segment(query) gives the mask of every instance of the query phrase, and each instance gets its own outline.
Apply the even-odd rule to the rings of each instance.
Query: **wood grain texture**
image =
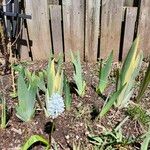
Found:
[[[132,7],[134,3],[134,0],[124,0],[124,6],[131,6]]]
[[[20,51],[20,55],[21,61],[25,61],[26,60],[31,61],[31,57],[29,57],[29,52],[30,50],[29,47],[28,43],[27,46],[21,45],[20,44],[18,45],[20,48],[19,47]],[[22,39],[26,40],[27,41],[28,40],[27,29],[24,27],[23,26],[22,33]]]
[[[90,1],[92,0],[86,0],[86,22],[85,39],[85,60],[90,62],[94,62],[97,61],[97,56],[98,44],[99,28],[100,6],[100,0],[96,0]]]
[[[139,23],[138,29],[138,33],[140,36],[140,44],[139,49],[144,51],[144,54],[145,56],[150,55],[150,0],[141,0],[140,14]]]
[[[102,0],[102,4],[101,25],[100,31],[101,29],[100,46],[100,58],[104,59],[105,58],[109,55],[112,50],[114,51],[114,60],[118,60],[119,50],[120,41],[121,29],[122,20],[123,4],[123,0]]]
[[[137,16],[137,7],[128,7],[126,8],[125,23],[124,36],[123,45],[123,49],[122,58],[124,59],[126,56],[131,46],[133,41],[135,28],[135,24]]]
[[[81,59],[82,61],[84,57],[84,0],[62,0],[63,10],[63,22],[64,34],[64,38],[65,56],[65,61],[70,61],[70,50],[75,51],[80,51]]]
[[[47,0],[37,0],[39,1],[31,0],[26,0],[26,13],[32,15],[32,19],[31,20],[27,20],[29,32],[30,39],[31,39],[33,43],[32,50],[33,60],[35,60],[48,59],[50,54],[51,46],[50,30],[49,23],[49,16],[48,9]]]
[[[59,5],[50,5],[50,13],[52,33],[52,39],[53,43],[54,55],[56,58],[59,54],[60,53],[64,54],[63,53],[63,44],[62,33],[62,29],[61,20],[62,22],[61,13],[61,6]]]

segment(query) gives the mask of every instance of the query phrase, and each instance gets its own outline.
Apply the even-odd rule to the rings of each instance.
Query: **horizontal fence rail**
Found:
[[[140,45],[139,49],[143,50],[146,57],[150,52],[150,0],[143,0],[139,3],[130,0],[61,0],[63,1],[55,0],[37,0],[39,1],[31,0],[26,0],[26,9],[25,7],[26,14],[32,14],[32,19],[27,21],[27,26],[23,27],[22,34],[22,38],[25,38],[27,41],[27,46],[21,46],[20,54],[22,60],[31,60],[31,54],[29,57],[29,51],[31,51],[33,60],[48,59],[51,50],[56,58],[60,52],[64,54],[65,61],[70,61],[70,50],[74,51],[79,51],[83,61],[96,62],[99,58],[102,59],[106,58],[113,49],[114,55],[114,60],[116,61],[124,59],[133,41],[137,35],[140,35]],[[32,41],[32,45],[29,44],[29,41]]]

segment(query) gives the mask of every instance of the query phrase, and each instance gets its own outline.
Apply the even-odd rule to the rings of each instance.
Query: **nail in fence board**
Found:
[[[100,58],[105,58],[109,55],[112,50],[114,51],[114,60],[118,60],[119,50],[120,41],[121,29],[122,20],[123,4],[123,0],[102,0],[102,6],[101,23],[101,29],[100,50]]]
[[[133,41],[135,28],[135,24],[137,16],[137,7],[128,7],[126,8],[125,23],[125,27],[124,36],[123,45],[123,49],[122,58],[124,59],[126,56],[131,46]]]
[[[83,60],[84,56],[84,0],[62,0],[63,12],[63,22],[64,34],[64,38],[65,56],[65,61],[70,61],[70,50],[75,51],[79,51],[81,56],[81,60]]]
[[[85,60],[90,62],[97,61],[97,56],[98,44],[99,28],[100,6],[100,0],[96,0],[90,1],[92,0],[86,0],[86,23],[85,40]]]
[[[140,36],[140,44],[139,49],[144,51],[144,55],[147,56],[148,53],[150,56],[150,0],[141,0],[140,14],[139,23],[138,29],[138,33]]]
[[[64,54],[63,53],[63,45],[62,32],[61,19],[62,21],[61,14],[61,6],[59,5],[50,5],[50,15],[51,21],[52,35],[53,47],[54,51],[54,55],[56,58],[59,54],[60,53]]]
[[[32,19],[30,21],[29,19],[27,20],[29,32],[30,39],[31,39],[33,43],[32,50],[33,59],[36,60],[44,59],[48,59],[50,54],[51,46],[50,30],[49,25],[49,18],[48,9],[47,0],[37,0],[39,1],[33,0],[26,0],[26,14],[30,14],[32,15]]]

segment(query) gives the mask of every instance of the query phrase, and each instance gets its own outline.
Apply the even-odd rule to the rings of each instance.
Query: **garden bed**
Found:
[[[101,110],[105,102],[103,98],[96,93],[95,88],[98,83],[98,76],[99,64],[94,64],[82,63],[84,77],[87,84],[85,94],[83,98],[78,97],[76,93],[72,93],[72,105],[70,111],[66,111],[60,116],[55,120],[56,128],[52,136],[52,147],[56,143],[58,148],[63,150],[72,149],[73,143],[81,143],[81,149],[89,150],[94,149],[94,145],[90,141],[88,137],[92,135],[99,135],[104,132],[104,128],[111,130],[127,117],[127,108],[119,109],[112,107],[110,111],[101,119],[94,119],[98,109]],[[19,120],[16,116],[15,111],[15,107],[17,103],[17,99],[11,97],[10,93],[12,89],[11,84],[11,75],[5,75],[1,77],[4,84],[0,84],[0,89],[5,89],[4,95],[6,99],[8,113],[9,115],[7,127],[6,129],[0,129],[0,149],[5,150],[13,149],[14,150],[20,149],[20,148],[26,141],[30,136],[36,134],[41,135],[48,140],[48,136],[45,131],[45,127],[46,123],[51,121],[51,119],[45,117],[44,113],[37,104],[37,108],[35,116],[31,121],[26,123]],[[147,124],[144,125],[139,121],[135,118],[129,116],[128,120],[123,124],[122,128],[123,134],[126,138],[130,138],[134,139],[139,136],[143,134],[148,128]],[[142,64],[142,69],[139,75],[136,80],[136,84],[135,88],[134,93],[131,99],[134,103],[138,92],[139,84],[142,79],[148,65],[148,61],[145,59]],[[115,75],[114,71],[116,67],[116,64],[113,64],[113,68],[110,75],[109,80],[109,85],[104,93],[105,96],[109,95],[115,88],[115,83],[113,82],[115,79]],[[144,95],[139,105],[145,110],[150,111],[150,85]],[[116,149],[123,148],[129,150],[131,149],[136,150],[140,149],[140,145],[141,141],[137,140],[130,144],[124,145],[115,145]],[[28,64],[29,69],[36,71],[44,69],[47,65],[47,62],[33,62]],[[73,69],[72,65],[68,63],[69,64],[63,64],[69,81],[73,81],[72,77],[73,75]],[[45,149],[41,146],[37,145],[32,149]],[[40,98],[44,100],[44,96],[41,93]]]

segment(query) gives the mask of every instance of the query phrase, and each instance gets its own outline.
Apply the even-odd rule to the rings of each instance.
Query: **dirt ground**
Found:
[[[59,117],[55,120],[56,125],[56,129],[52,136],[53,138],[53,144],[57,143],[59,149],[66,150],[72,149],[73,142],[78,143],[80,140],[81,145],[83,145],[86,150],[90,150],[93,146],[89,141],[87,137],[91,134],[95,134],[97,135],[101,134],[103,130],[102,126],[108,129],[112,129],[114,127],[126,117],[126,109],[119,110],[112,108],[106,116],[100,120],[93,120],[94,108],[98,108],[101,109],[105,101],[95,92],[95,87],[98,82],[98,64],[93,64],[83,63],[84,76],[87,83],[86,92],[84,98],[79,98],[74,92],[72,95],[72,107],[70,111],[66,111]],[[4,85],[0,85],[0,89],[5,89],[5,95],[7,103],[7,106],[9,117],[7,128],[3,130],[0,128],[0,150],[16,150],[20,148],[23,143],[32,135],[36,134],[41,135],[48,139],[48,135],[46,134],[44,129],[47,122],[52,121],[48,118],[45,118],[43,111],[39,109],[36,112],[34,119],[28,123],[22,122],[16,117],[15,112],[15,107],[17,103],[17,99],[13,99],[9,96],[12,89],[11,84],[11,75],[6,75],[2,77]],[[130,137],[134,138],[144,133],[147,128],[131,118],[129,118],[122,127],[123,133],[126,137]],[[144,108],[149,111],[150,109],[150,86],[149,86],[140,104]],[[115,63],[110,76],[110,84],[104,93],[107,97],[107,95],[114,90],[115,83],[113,82],[115,78],[114,75],[114,70],[116,65]],[[41,70],[47,66],[47,62],[34,62],[29,64],[29,68],[32,70]],[[72,82],[73,69],[71,64],[65,64],[65,70],[68,78]],[[146,60],[142,65],[142,69],[138,78],[137,79],[137,85],[141,80],[148,64]],[[135,144],[133,144],[127,147],[127,149],[139,150],[139,144],[138,142]],[[134,101],[134,97],[137,95],[138,87],[136,86],[134,94],[131,101]],[[44,148],[40,146],[32,148],[39,150]],[[41,99],[43,96],[41,94]]]

